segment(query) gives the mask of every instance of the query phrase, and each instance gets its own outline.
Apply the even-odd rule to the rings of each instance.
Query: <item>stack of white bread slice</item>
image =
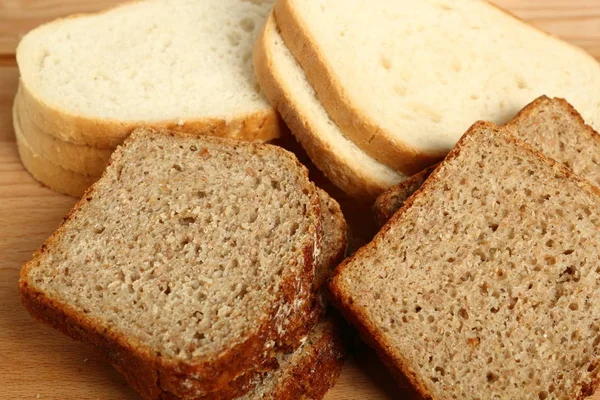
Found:
[[[473,121],[481,119],[504,124],[527,104],[541,95],[565,98],[574,105],[594,128],[600,128],[600,92],[588,89],[600,85],[600,65],[584,51],[536,29],[489,3],[478,0],[378,0],[276,0],[274,9],[256,45],[254,60],[258,80],[270,101],[276,107],[314,163],[335,184],[358,199],[370,203],[385,189],[443,158]]]
[[[51,188],[78,197],[100,176],[112,151],[137,127],[168,128],[176,131],[249,140],[267,141],[279,136],[281,127],[275,111],[262,94],[255,78],[252,63],[252,50],[255,39],[272,5],[272,1],[222,0],[187,1],[182,0],[147,0],[125,4],[98,14],[77,15],[45,24],[30,32],[20,42],[17,53],[20,76],[19,90],[14,103],[14,125],[20,153],[25,166],[34,177]]]
[[[325,315],[324,285],[346,250],[346,225],[338,204],[309,180],[306,168],[290,153],[276,146],[220,138],[194,137],[174,132],[161,132],[139,128],[114,152],[102,177],[85,194],[58,229],[22,269],[19,285],[23,302],[32,315],[68,335],[98,348],[145,399],[267,399],[298,398],[320,399],[334,383],[341,370],[345,352],[338,325]]]

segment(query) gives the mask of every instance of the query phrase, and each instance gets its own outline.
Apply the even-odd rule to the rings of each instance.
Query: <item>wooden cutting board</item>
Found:
[[[0,0],[0,399],[98,399],[131,400],[139,398],[107,363],[89,349],[32,320],[20,304],[17,287],[19,268],[51,232],[74,203],[74,199],[56,194],[37,183],[23,170],[18,157],[12,128],[11,107],[17,85],[18,73],[14,59],[14,50],[21,35],[44,21],[73,13],[98,10],[117,3],[113,0]],[[594,56],[600,59],[600,0],[495,0],[496,3],[537,26],[584,48]],[[374,354],[363,345],[358,343],[337,384],[327,395],[327,400],[374,399],[407,399],[406,391],[396,386]],[[358,214],[352,205],[345,202],[346,210],[353,209],[352,214]],[[591,399],[600,400],[600,393]]]

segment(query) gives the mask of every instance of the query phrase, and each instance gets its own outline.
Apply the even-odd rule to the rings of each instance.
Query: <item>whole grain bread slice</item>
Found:
[[[274,370],[267,372],[259,370],[249,371],[229,384],[222,390],[206,395],[203,399],[224,400],[240,397],[244,399],[298,399],[302,398],[319,399],[333,383],[339,374],[344,358],[345,352],[339,329],[334,326],[333,317],[325,317],[327,302],[326,286],[336,267],[343,258],[346,250],[346,223],[339,204],[322,189],[318,189],[323,219],[323,249],[317,260],[312,290],[318,293],[313,302],[305,305],[302,310],[304,316],[296,325],[287,329],[296,329],[296,336],[301,337],[303,331],[308,333],[298,348],[287,347],[278,352],[272,361]]]
[[[597,260],[600,256],[600,191],[588,182],[512,135],[508,129],[481,122],[474,125],[424,184],[392,218],[370,244],[361,249],[339,267],[330,286],[335,302],[350,321],[354,323],[394,373],[406,376],[426,399],[500,398],[555,399],[582,399],[594,392],[599,380],[600,328],[597,317],[600,312],[600,271]]]
[[[505,125],[514,135],[528,143],[547,156],[554,159],[572,169],[578,175],[588,180],[593,184],[600,187],[600,136],[591,126],[587,125],[580,114],[564,99],[541,96],[523,109],[510,122]],[[374,210],[378,224],[382,227],[404,203],[423,183],[437,166],[433,166],[390,188],[380,195],[374,204]]]
[[[273,13],[268,19],[255,45],[254,62],[257,79],[272,105],[277,109],[295,137],[306,151],[313,162],[326,176],[330,181],[357,200],[371,204],[380,193],[406,177],[372,158],[349,139],[344,134],[332,120],[317,98],[315,91],[307,80],[303,71],[287,48],[280,35]]]
[[[196,138],[174,133],[141,129],[113,154],[109,166],[100,180],[89,189],[58,229],[22,269],[20,287],[23,302],[31,314],[72,337],[98,347],[144,398],[155,399],[168,395],[184,398],[203,395],[219,389],[248,370],[257,369],[270,362],[279,344],[300,339],[285,329],[301,316],[299,306],[315,295],[311,290],[314,278],[315,261],[321,250],[321,215],[318,195],[304,168],[293,155],[278,147],[216,138]]]

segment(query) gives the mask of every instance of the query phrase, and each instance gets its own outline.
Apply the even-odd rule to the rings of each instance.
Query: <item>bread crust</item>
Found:
[[[19,82],[22,89],[23,99],[30,116],[38,126],[43,126],[45,131],[61,140],[79,145],[84,145],[107,149],[115,148],[125,140],[136,128],[143,127],[158,130],[168,130],[197,135],[203,135],[251,141],[259,141],[266,142],[281,136],[282,130],[275,110],[271,109],[245,115],[239,115],[232,118],[206,118],[185,120],[181,126],[179,120],[154,121],[122,121],[106,119],[94,119],[72,113],[67,110],[56,109],[46,103],[40,98],[35,96],[21,77]]]
[[[438,180],[438,174],[445,168],[445,164],[458,156],[472,136],[480,134],[482,130],[488,131],[484,134],[504,135],[508,141],[528,150],[546,164],[550,166],[558,173],[563,174],[566,178],[575,180],[580,188],[600,197],[600,190],[582,178],[578,177],[568,168],[547,157],[525,142],[513,136],[509,130],[500,127],[490,122],[479,121],[474,124],[464,135],[442,163],[433,172],[420,188],[408,199],[403,207],[395,213],[375,237],[372,242],[360,249],[353,255],[345,260],[338,268],[329,286],[332,296],[332,302],[357,329],[366,342],[373,348],[384,363],[399,380],[403,378],[409,382],[420,397],[427,400],[433,400],[437,399],[411,367],[410,362],[402,356],[393,354],[393,346],[386,341],[366,313],[355,305],[350,294],[345,292],[341,280],[341,275],[353,260],[358,259],[365,253],[378,246],[378,242],[381,238],[397,221],[401,220],[404,213],[420,195],[426,195],[429,186]],[[594,392],[600,382],[600,374],[596,371],[591,383],[585,384],[573,398],[575,400],[583,400]]]
[[[328,326],[326,334],[319,338],[318,342],[312,345],[314,352],[308,357],[304,357],[300,363],[294,366],[288,374],[289,378],[281,382],[274,389],[268,398],[275,400],[279,399],[294,400],[310,399],[317,400],[322,399],[328,390],[333,387],[341,372],[346,356],[345,345],[338,325],[330,319],[325,322]]]
[[[388,189],[377,198],[373,207],[373,212],[374,212],[377,225],[381,227],[393,216],[395,212],[403,206],[405,202],[423,183],[435,169],[439,165],[437,164],[425,169],[406,180]]]
[[[305,72],[309,81],[317,93],[319,99],[335,123],[341,128],[344,133],[369,155],[380,162],[409,176],[414,174],[439,161],[445,156],[446,151],[434,152],[425,152],[393,139],[391,135],[383,130],[373,121],[356,109],[349,100],[342,85],[336,78],[331,66],[327,64],[321,52],[314,36],[299,16],[290,0],[277,0],[274,7],[275,16],[286,44]]]
[[[32,119],[48,133],[61,140],[80,145],[85,145],[108,149],[113,149],[122,143],[136,128],[145,127],[157,130],[165,129],[178,132],[229,138],[251,141],[267,142],[281,136],[284,129],[274,109],[266,109],[258,112],[241,115],[193,119],[185,120],[182,126],[178,120],[152,121],[123,121],[100,118],[91,118],[53,107],[34,94],[33,88],[29,88],[21,76],[18,83],[22,87],[24,102]],[[128,5],[132,3],[137,3],[141,0],[130,0],[125,2],[95,13],[80,13],[57,19],[46,23],[40,26],[62,23],[66,20],[103,14]],[[16,50],[17,62],[19,62],[20,42]]]
[[[99,177],[80,174],[63,168],[58,166],[36,152],[29,143],[23,134],[20,127],[20,117],[16,111],[16,107],[13,107],[13,123],[19,155],[22,163],[25,168],[33,178],[45,186],[56,192],[70,196],[79,198]]]
[[[86,175],[99,177],[102,173],[114,149],[108,149],[100,148],[84,145],[78,145],[58,139],[54,136],[44,132],[40,126],[30,118],[28,110],[23,104],[23,100],[19,88],[17,94],[14,100],[14,107],[19,118],[21,126],[21,134],[34,152],[57,166],[76,173]]]
[[[318,131],[311,121],[303,116],[300,108],[294,99],[294,94],[285,88],[282,77],[277,75],[277,69],[273,67],[273,56],[269,44],[269,37],[276,32],[277,27],[273,13],[271,13],[256,43],[253,56],[256,76],[259,83],[271,103],[279,112],[298,141],[306,151],[311,159],[330,181],[361,203],[371,204],[379,194],[389,187],[394,182],[389,182],[379,179],[354,166],[351,162],[340,156],[335,149],[322,139]],[[398,175],[398,181],[404,176]]]
[[[92,185],[64,219],[62,223],[34,255],[32,260],[24,265],[20,274],[19,287],[23,303],[34,317],[77,340],[90,344],[105,354],[131,385],[147,399],[161,399],[168,398],[191,399],[220,390],[247,371],[258,370],[268,370],[272,368],[272,353],[278,343],[298,341],[302,338],[293,338],[294,332],[288,332],[281,329],[288,317],[301,318],[298,308],[293,305],[296,300],[310,299],[315,295],[310,289],[314,278],[315,260],[322,247],[320,203],[314,186],[308,179],[308,172],[292,154],[272,145],[274,151],[280,151],[297,166],[299,173],[306,177],[306,189],[311,199],[309,218],[313,219],[310,238],[301,246],[302,264],[299,273],[283,280],[276,300],[267,314],[267,318],[258,324],[254,332],[249,334],[243,341],[218,354],[198,360],[187,361],[167,359],[133,338],[112,332],[97,319],[79,313],[68,305],[49,297],[32,286],[29,281],[29,271],[65,232],[65,225],[84,204],[94,199],[96,184]],[[177,132],[167,132],[172,136],[191,136]],[[156,134],[150,130],[141,129],[140,134]],[[238,141],[230,140],[232,146],[239,145]],[[205,141],[218,140],[204,137]],[[259,144],[246,144],[253,147]],[[109,163],[114,161],[114,156]]]

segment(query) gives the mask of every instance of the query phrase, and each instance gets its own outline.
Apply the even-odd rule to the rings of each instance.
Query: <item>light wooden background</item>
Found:
[[[119,400],[139,398],[110,366],[87,348],[32,320],[21,306],[18,296],[17,285],[18,273],[21,265],[53,230],[74,203],[74,199],[56,194],[38,184],[23,170],[19,161],[14,140],[10,110],[17,83],[18,73],[14,58],[14,51],[20,37],[26,32],[43,22],[72,13],[98,10],[117,2],[113,0],[80,1],[76,0],[0,0],[0,399],[112,399]],[[497,0],[496,3],[537,26],[584,48],[594,56],[600,59],[600,0]],[[337,385],[327,396],[327,400],[358,399],[406,399],[406,393],[394,385],[383,367],[369,350],[362,345],[347,365]],[[593,398],[600,400],[600,394]]]

